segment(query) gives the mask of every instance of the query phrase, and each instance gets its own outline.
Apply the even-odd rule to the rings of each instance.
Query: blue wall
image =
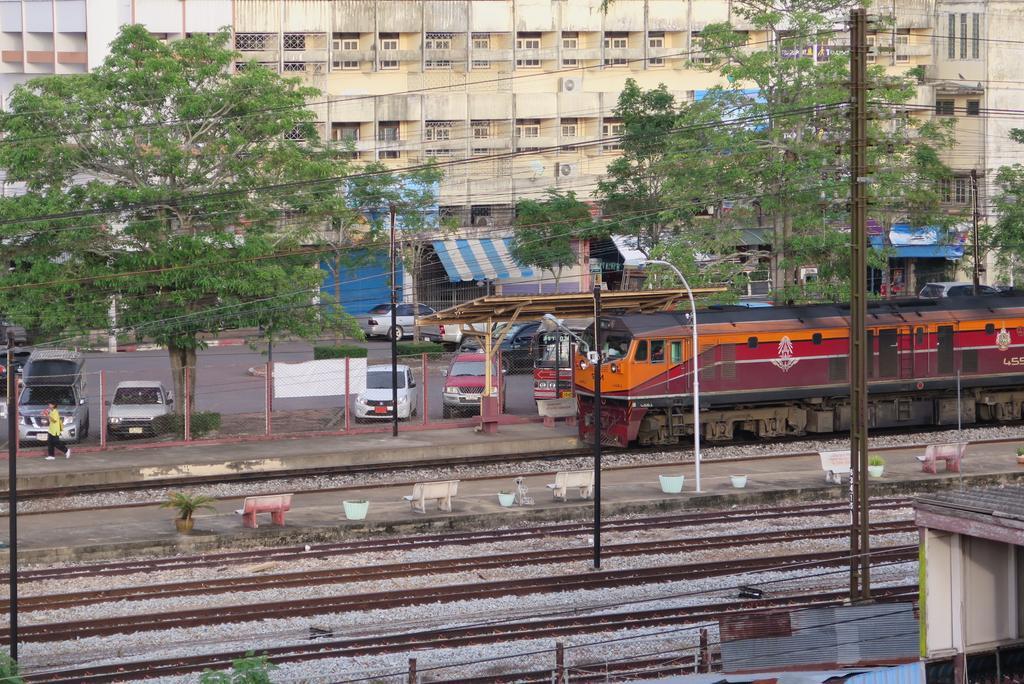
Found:
[[[349,268],[342,268],[340,275],[342,306],[345,312],[354,315],[364,314],[378,304],[384,304],[390,301],[389,283],[390,269],[385,255],[379,255],[374,259],[368,259],[361,265]],[[322,261],[319,266],[324,272],[324,279],[321,288],[321,302],[326,306],[330,306],[335,300],[334,278],[328,262]],[[398,287],[403,285],[403,274],[400,268],[397,273]],[[358,251],[352,256],[357,259],[365,257],[365,251]]]

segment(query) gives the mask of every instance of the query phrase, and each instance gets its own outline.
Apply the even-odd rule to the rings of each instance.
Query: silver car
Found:
[[[372,365],[367,368],[366,389],[358,394],[354,403],[353,415],[357,421],[379,419],[391,419],[393,415],[392,376],[392,369],[390,365]],[[408,419],[416,415],[419,402],[420,392],[409,366],[399,364],[397,368],[398,419]]]
[[[171,413],[173,402],[171,392],[165,389],[160,381],[126,381],[118,384],[107,411],[108,434],[119,437],[140,436],[154,436],[158,431],[158,418]]]
[[[392,335],[398,339],[412,336],[417,318],[434,314],[434,308],[421,304],[399,304],[396,308],[396,320],[395,329],[391,331],[391,304],[380,304],[371,309],[367,315],[357,318],[359,326],[367,338],[378,337],[384,337],[390,339]]]

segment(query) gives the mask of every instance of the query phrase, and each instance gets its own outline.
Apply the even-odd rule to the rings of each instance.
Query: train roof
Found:
[[[879,325],[913,325],[917,322],[988,319],[997,315],[1019,317],[1024,317],[1024,296],[1018,295],[988,296],[936,299],[906,299],[869,302],[866,323],[870,328]],[[722,326],[723,330],[733,330],[741,324],[777,323],[780,328],[827,327],[849,326],[850,308],[848,304],[815,304],[811,305],[752,308],[736,306],[714,306],[697,310],[698,325],[702,328]],[[670,328],[689,325],[689,313],[685,311],[632,314],[604,317],[603,331],[621,330],[640,335]]]

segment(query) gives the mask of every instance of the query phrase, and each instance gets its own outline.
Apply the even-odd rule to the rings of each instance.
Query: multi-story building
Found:
[[[627,77],[650,89],[662,83],[682,102],[718,82],[717,74],[701,70],[700,33],[707,24],[729,20],[755,44],[770,38],[748,26],[729,0],[615,0],[604,13],[595,0],[0,0],[0,86],[5,94],[14,83],[40,73],[80,72],[100,62],[118,25],[134,20],[166,39],[230,25],[241,70],[250,59],[283,73],[302,77],[324,93],[312,103],[323,138],[350,143],[360,161],[379,160],[397,168],[418,164],[432,157],[446,164],[439,200],[442,213],[463,225],[462,237],[484,239],[506,234],[516,200],[552,189],[571,190],[587,199],[618,150],[613,137],[622,129],[612,110]],[[876,11],[894,16],[891,27],[870,36],[877,49],[870,59],[898,71],[921,65],[925,71],[917,102],[940,116],[955,115],[959,145],[948,158],[958,173],[946,192],[950,206],[970,202],[969,170],[978,168],[987,214],[993,170],[1019,153],[1004,141],[1013,119],[979,115],[989,110],[1018,108],[1023,95],[1014,77],[1015,52],[997,40],[1024,34],[1010,0],[898,0]],[[587,287],[590,271],[585,242],[580,267],[564,279],[569,287]],[[822,60],[829,56],[827,44],[813,48]],[[922,266],[923,274],[941,270]]]

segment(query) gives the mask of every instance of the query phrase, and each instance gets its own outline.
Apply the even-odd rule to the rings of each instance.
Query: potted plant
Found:
[[[212,504],[216,500],[211,497],[199,494],[191,494],[184,492],[170,492],[167,500],[160,507],[175,509],[178,515],[175,521],[176,526],[179,533],[186,534],[190,532],[194,525],[193,515],[197,510],[204,509],[216,510]]]
[[[343,506],[346,518],[350,520],[364,520],[367,514],[369,504],[368,500],[343,500]]]
[[[515,499],[515,493],[510,491],[498,491],[498,499],[500,506],[505,507],[509,507],[513,506]]]
[[[1018,464],[1024,465],[1024,447],[1018,447],[1016,451]]]
[[[681,493],[682,489],[683,489],[685,476],[683,475],[659,475],[659,480],[662,492],[667,493]]]
[[[730,475],[732,486],[735,488],[745,488],[747,483],[748,475]]]
[[[873,478],[881,478],[884,471],[885,461],[880,455],[870,455],[868,463],[868,467],[869,475]]]

